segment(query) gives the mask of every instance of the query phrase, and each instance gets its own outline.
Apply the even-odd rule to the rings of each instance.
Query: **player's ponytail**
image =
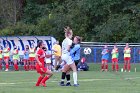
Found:
[[[39,49],[41,45],[42,45],[43,41],[39,41],[36,47],[35,48],[36,51],[38,47]]]
[[[66,37],[70,37],[68,38],[72,37],[73,33],[71,28],[68,26],[64,28],[65,36]]]

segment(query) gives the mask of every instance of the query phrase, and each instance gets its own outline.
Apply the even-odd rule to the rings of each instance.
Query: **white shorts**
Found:
[[[65,53],[67,54],[62,54],[62,60],[66,62],[66,64],[70,65],[71,64],[75,62],[72,60],[72,58],[69,53]]]
[[[47,58],[45,60],[46,63],[51,63],[51,59]]]

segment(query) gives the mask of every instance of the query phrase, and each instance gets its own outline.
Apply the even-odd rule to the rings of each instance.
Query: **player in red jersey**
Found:
[[[44,87],[46,87],[46,84],[45,83],[53,74],[51,71],[46,68],[45,69],[45,64],[44,60],[45,62],[45,57],[51,57],[51,55],[46,55],[43,49],[41,48],[45,47],[42,41],[41,40],[38,44],[36,50],[37,48],[36,55],[36,61],[37,61],[36,65],[36,69],[37,73],[41,74],[40,75],[36,84],[36,86],[39,86],[41,82],[41,85]]]
[[[2,60],[3,56],[2,55],[3,51],[3,47],[1,45],[0,48],[0,70],[2,70]]]
[[[6,64],[6,70],[4,71],[8,71],[9,69],[9,63],[10,53],[10,49],[8,44],[7,42],[5,49],[3,50],[4,54],[4,61]]]
[[[35,51],[34,44],[32,44],[29,50],[29,56],[30,64],[29,68],[30,70],[34,70],[35,68]]]
[[[17,46],[15,45],[12,53],[13,57],[14,67],[15,71],[18,71],[19,69],[18,64],[19,56],[18,52],[19,53]]]
[[[131,58],[131,48],[130,48],[128,43],[126,43],[126,45],[124,49],[124,71],[126,72],[127,69],[129,73],[130,72],[131,66],[131,62],[130,64]]]
[[[114,49],[113,47],[111,54],[112,54],[112,71],[114,71],[116,67],[116,72],[118,72],[119,69],[118,60],[119,55],[117,45],[114,45]]]

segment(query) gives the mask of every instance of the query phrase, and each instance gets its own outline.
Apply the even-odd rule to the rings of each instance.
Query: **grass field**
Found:
[[[100,65],[101,64],[91,65],[90,63],[90,71],[86,72],[78,72],[78,77],[80,86],[78,87],[72,87],[74,86],[68,87],[62,87],[58,86],[58,81],[59,83],[61,73],[54,73],[54,75],[47,83],[47,87],[36,87],[34,86],[37,79],[38,75],[35,71],[31,71],[27,72],[23,71],[14,72],[14,71],[5,72],[1,71],[0,74],[0,93],[140,93],[140,68],[139,70],[140,65],[138,64],[134,65],[133,63],[132,67],[132,71],[130,73],[128,72],[111,72],[113,71],[107,72],[103,72],[97,71],[97,70]],[[133,72],[135,71],[133,70],[135,66],[138,68],[137,72]],[[73,81],[70,82],[73,83]]]

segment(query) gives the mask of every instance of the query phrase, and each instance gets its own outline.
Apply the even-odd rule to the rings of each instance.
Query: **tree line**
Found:
[[[78,35],[82,37],[83,41],[104,42],[136,42],[134,43],[140,42],[140,0],[0,0],[0,35],[4,36],[25,35],[50,35],[55,37],[59,40],[62,41],[64,37],[64,33],[63,29],[65,26],[69,26],[73,29],[74,35]]]

